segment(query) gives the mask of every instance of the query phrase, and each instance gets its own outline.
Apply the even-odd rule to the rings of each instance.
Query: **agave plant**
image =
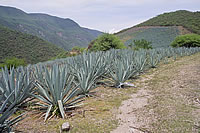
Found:
[[[74,62],[77,62],[72,64],[74,65],[72,66],[71,64],[71,68],[76,78],[76,84],[77,84],[81,85],[79,87],[81,91],[80,94],[87,96],[91,95],[91,91],[96,88],[96,83],[101,76],[106,73],[108,64],[108,60],[105,60],[104,55],[103,57],[103,52],[98,52],[100,53],[94,53],[86,54],[81,55],[74,59]]]
[[[0,112],[4,112],[4,110],[8,108],[6,107],[10,105],[13,103],[15,103],[17,107],[19,107],[24,103],[27,101],[25,100],[31,96],[30,94],[34,88],[32,84],[32,81],[29,74],[30,74],[28,68],[25,68],[21,67],[16,70],[15,71],[14,67],[9,70],[8,70],[6,66],[5,68],[2,68],[2,77],[0,81],[1,100],[0,102],[1,104]]]
[[[153,50],[149,50],[149,64],[151,68],[155,68],[162,58],[162,56],[163,55],[159,54],[158,53],[154,48]]]
[[[140,50],[142,51],[137,51],[134,55],[134,57],[135,65],[134,65],[137,70],[139,73],[143,72],[143,71],[145,68],[147,61],[147,54],[146,50]]]
[[[22,114],[14,118],[10,118],[11,115],[17,110],[16,105],[14,102],[13,104],[9,106],[7,110],[5,112],[1,112],[0,115],[0,132],[3,133],[7,133],[5,132],[10,133],[12,130],[12,126],[20,121],[24,119],[24,114]]]
[[[42,102],[38,104],[45,108],[46,108],[45,121],[46,121],[50,114],[51,112],[52,116],[56,115],[57,111],[60,115],[61,113],[62,118],[65,118],[65,109],[74,108],[72,107],[80,106],[76,104],[80,103],[83,99],[83,96],[77,96],[79,91],[78,86],[74,86],[73,88],[73,84],[74,76],[70,75],[68,70],[67,67],[60,67],[57,65],[53,65],[51,69],[45,68],[47,67],[41,68],[45,70],[44,71],[43,73],[34,73],[36,74],[40,74],[34,77],[44,77],[41,79],[44,79],[44,82],[41,82],[41,80],[37,80],[37,78],[35,83],[34,83],[37,88],[37,93],[35,94],[33,94],[33,96],[41,101]],[[44,70],[39,70],[42,71]]]
[[[117,58],[115,60],[112,65],[112,66],[109,70],[110,77],[111,77],[113,81],[114,79],[115,85],[117,88],[121,88],[124,82],[134,75],[135,74],[137,73],[137,69],[135,67],[135,63],[133,58],[133,54],[134,55],[132,51],[129,51],[125,50],[127,51],[122,51],[121,56],[120,56]]]

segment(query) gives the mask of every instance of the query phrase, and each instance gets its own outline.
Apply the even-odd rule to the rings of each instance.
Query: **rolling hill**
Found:
[[[64,51],[63,49],[59,48],[56,46],[35,36],[27,34],[12,30],[8,28],[0,26],[0,63],[3,63],[5,58],[16,57],[22,59],[24,59],[26,63],[30,63],[33,64],[39,62],[45,61],[59,54],[59,53]]]
[[[15,30],[30,34],[37,36],[58,46],[65,49],[65,50],[69,50],[73,47],[75,46],[86,47],[89,43],[90,41],[95,39],[97,36],[101,34],[102,33],[98,31],[85,28],[79,26],[77,23],[70,19],[65,19],[45,14],[34,13],[28,14],[23,11],[16,8],[10,7],[0,6],[0,25],[2,25]]]
[[[193,12],[182,10],[166,13],[159,15],[133,27],[125,29],[115,34],[126,44],[127,44],[131,43],[133,39],[145,39],[152,42],[153,47],[168,47],[171,42],[173,41],[176,36],[189,33],[195,33],[200,34],[200,12]]]

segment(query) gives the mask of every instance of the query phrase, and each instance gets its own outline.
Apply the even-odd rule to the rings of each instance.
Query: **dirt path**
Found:
[[[172,132],[177,133],[188,132],[188,133],[200,131],[197,127],[199,126],[200,118],[200,104],[196,102],[199,101],[200,95],[200,53],[192,56],[181,58],[174,62],[174,61],[167,64],[162,65],[147,74],[143,75],[137,84],[139,91],[131,96],[131,99],[124,101],[123,102],[119,109],[119,113],[117,117],[120,121],[120,125],[114,130],[110,133],[142,133],[144,132],[149,133],[153,132],[158,133],[167,133]]]

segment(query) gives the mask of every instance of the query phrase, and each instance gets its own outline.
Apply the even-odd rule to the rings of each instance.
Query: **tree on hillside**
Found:
[[[128,45],[129,47],[130,48],[135,50],[144,49],[152,49],[152,45],[151,44],[153,43],[144,39],[140,39],[142,40],[133,40],[133,42]]]
[[[14,57],[10,57],[12,58],[6,58],[3,64],[0,64],[0,69],[1,67],[5,67],[5,66],[9,69],[13,67],[16,68],[19,66],[25,66],[26,64],[24,60],[25,59],[21,59]]]
[[[185,35],[177,36],[173,42],[171,44],[172,47],[200,47],[200,35],[194,34],[187,34]]]
[[[119,38],[112,34],[104,33],[106,34],[104,34],[100,36],[95,40],[90,43],[88,49],[92,51],[106,51],[110,49],[121,49],[126,48],[124,44],[123,44]]]

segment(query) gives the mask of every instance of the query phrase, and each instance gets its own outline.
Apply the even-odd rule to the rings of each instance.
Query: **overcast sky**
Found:
[[[85,27],[99,30],[105,32],[115,32],[120,30],[126,28],[133,26],[157,15],[162,13],[167,12],[178,10],[200,11],[200,0],[0,0],[0,5],[16,7],[26,12],[31,13],[44,13],[64,18],[69,18],[75,21],[80,25]]]

